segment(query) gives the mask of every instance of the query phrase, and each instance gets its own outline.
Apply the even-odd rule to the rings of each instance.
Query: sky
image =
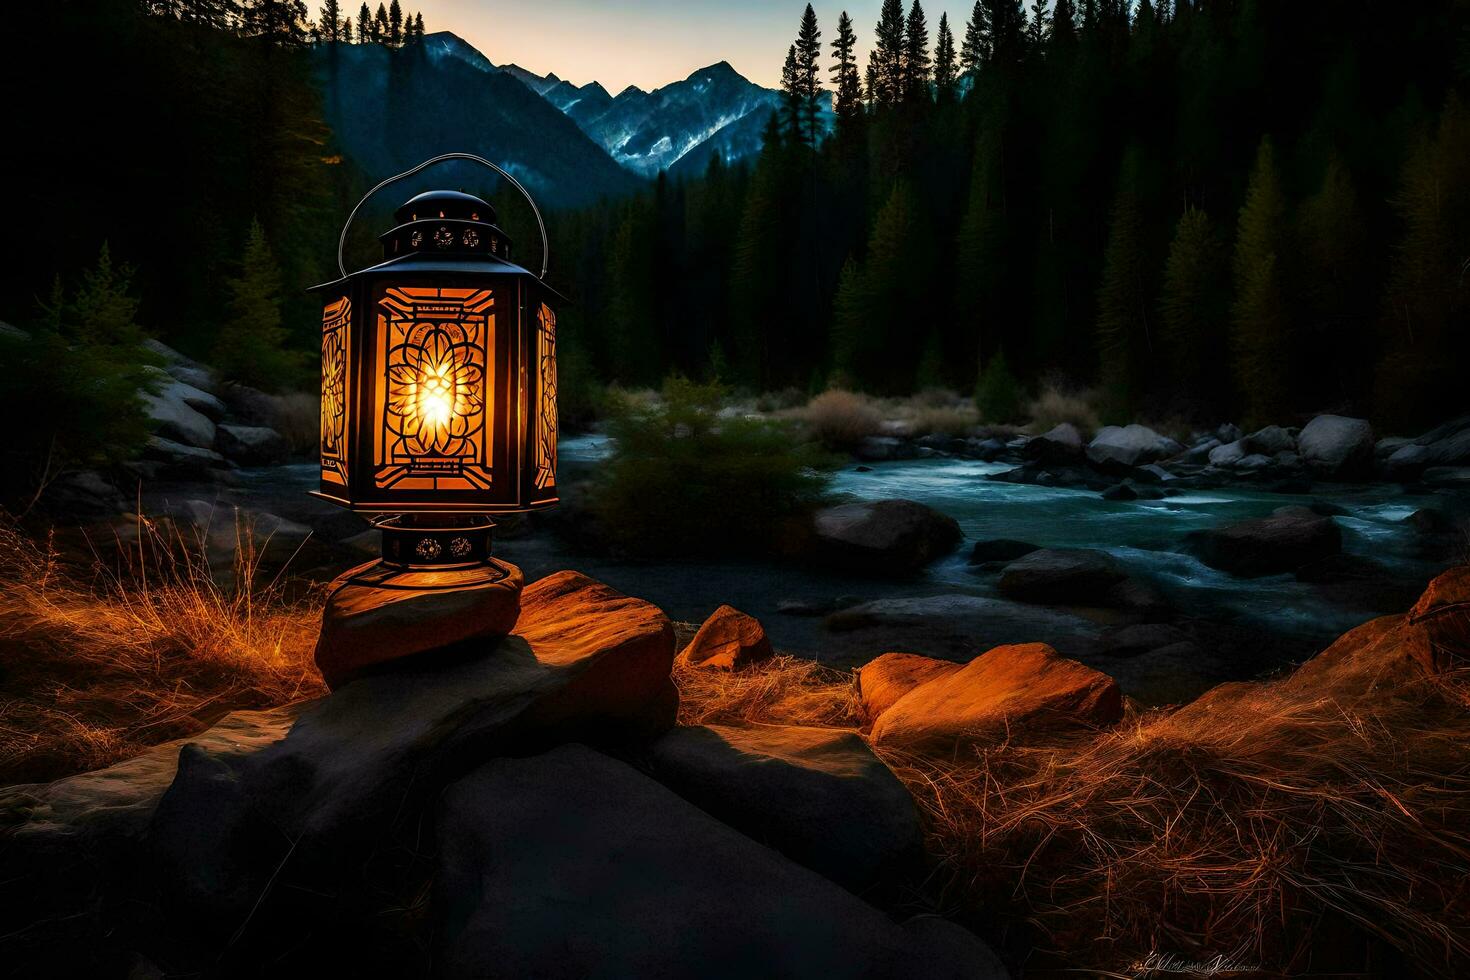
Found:
[[[796,35],[806,0],[647,0],[643,2],[602,2],[598,0],[400,0],[406,12],[422,11],[428,32],[448,30],[465,39],[498,65],[513,63],[542,75],[552,72],[579,85],[596,79],[614,95],[631,83],[648,90],[683,78],[694,71],[723,60],[754,82],[777,88],[787,48]],[[882,0],[813,3],[822,33],[825,77],[838,17],[844,8],[851,15],[865,66]],[[947,11],[958,43],[973,3],[944,3],[924,4],[932,45],[941,13]],[[358,4],[345,0],[343,7],[354,14]]]

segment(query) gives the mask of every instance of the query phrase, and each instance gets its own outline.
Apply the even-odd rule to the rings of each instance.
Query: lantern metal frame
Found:
[[[324,297],[321,483],[314,495],[367,516],[383,534],[383,565],[398,570],[496,568],[489,549],[493,515],[533,511],[556,504],[556,316],[553,303],[563,298],[544,281],[549,264],[549,242],[541,212],[524,186],[501,167],[478,155],[448,152],[379,182],[352,208],[338,240],[339,279],[310,288]],[[440,190],[418,195],[397,210],[398,225],[379,236],[386,256],[382,262],[348,273],[343,256],[352,223],[373,195],[436,164],[456,160],[474,162],[493,170],[524,196],[535,217],[543,246],[539,275],[510,261],[510,241],[496,223],[493,206],[469,195]],[[438,212],[419,217],[416,201]]]

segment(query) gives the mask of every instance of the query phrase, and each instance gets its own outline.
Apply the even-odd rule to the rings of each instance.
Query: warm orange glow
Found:
[[[322,480],[346,487],[348,481],[346,435],[348,410],[347,385],[347,348],[351,311],[350,298],[343,297],[328,304],[324,309],[322,332],[321,417],[320,450]]]

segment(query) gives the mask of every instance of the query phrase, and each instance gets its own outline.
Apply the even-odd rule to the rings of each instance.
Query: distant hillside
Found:
[[[436,154],[453,151],[474,152],[495,161],[522,181],[544,205],[556,207],[584,205],[605,196],[619,196],[636,190],[640,182],[587,136],[567,115],[455,36],[446,32],[427,36],[422,43],[394,53],[379,45],[320,45],[312,54],[316,76],[322,85],[324,114],[346,156],[373,178],[390,175]]]

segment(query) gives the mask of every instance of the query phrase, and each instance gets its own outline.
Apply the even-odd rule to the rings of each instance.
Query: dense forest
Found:
[[[1464,408],[1457,372],[1470,354],[1470,122],[1462,99],[1470,68],[1470,2],[1455,0],[1407,7],[1365,0],[1326,7],[1254,0],[1153,3],[979,0],[965,24],[929,23],[920,4],[886,0],[867,64],[858,63],[866,41],[846,15],[826,35],[809,9],[785,58],[784,103],[755,162],[712,161],[699,180],[660,179],[641,192],[551,216],[553,281],[575,301],[563,314],[567,418],[586,412],[588,395],[607,383],[654,385],[673,372],[754,389],[856,387],[883,394],[940,385],[976,392],[991,420],[1012,414],[1018,393],[1047,381],[1102,390],[1109,415],[1283,421],[1302,411],[1335,409],[1370,415],[1388,428],[1409,428]],[[192,354],[224,361],[227,373],[264,387],[310,386],[317,314],[302,288],[330,277],[338,223],[373,179],[337,146],[312,54],[333,43],[380,45],[391,59],[417,58],[423,20],[394,4],[351,12],[331,1],[311,16],[300,0],[74,0],[36,8],[31,33],[52,43],[19,45],[3,67],[15,131],[25,135],[13,221],[25,240],[1,272],[0,317],[78,346],[80,309],[127,296],[130,323]],[[488,186],[523,257],[537,249],[521,203]],[[361,220],[353,255],[366,262],[382,217]],[[0,392],[24,404],[36,391]]]
[[[1338,408],[1408,427],[1465,407],[1459,370],[1470,361],[1470,122],[1461,92],[1470,71],[1470,3],[1309,5],[1232,0],[1038,3],[1027,17],[1018,0],[981,0],[963,26],[940,19],[932,44],[922,4],[886,0],[864,78],[855,65],[853,27],[845,16],[827,43],[809,9],[785,63],[786,110],[772,122],[761,159],[749,170],[712,160],[703,181],[659,184],[647,195],[562,218],[562,275],[581,304],[568,318],[600,375],[631,384],[651,384],[671,370],[720,376],[747,387],[817,389],[834,381],[883,393],[931,385],[1006,390],[1012,373],[1026,386],[1051,375],[1075,385],[1102,384],[1111,414],[1283,421],[1300,412]],[[818,89],[836,92],[837,128],[825,137],[810,122]]]

